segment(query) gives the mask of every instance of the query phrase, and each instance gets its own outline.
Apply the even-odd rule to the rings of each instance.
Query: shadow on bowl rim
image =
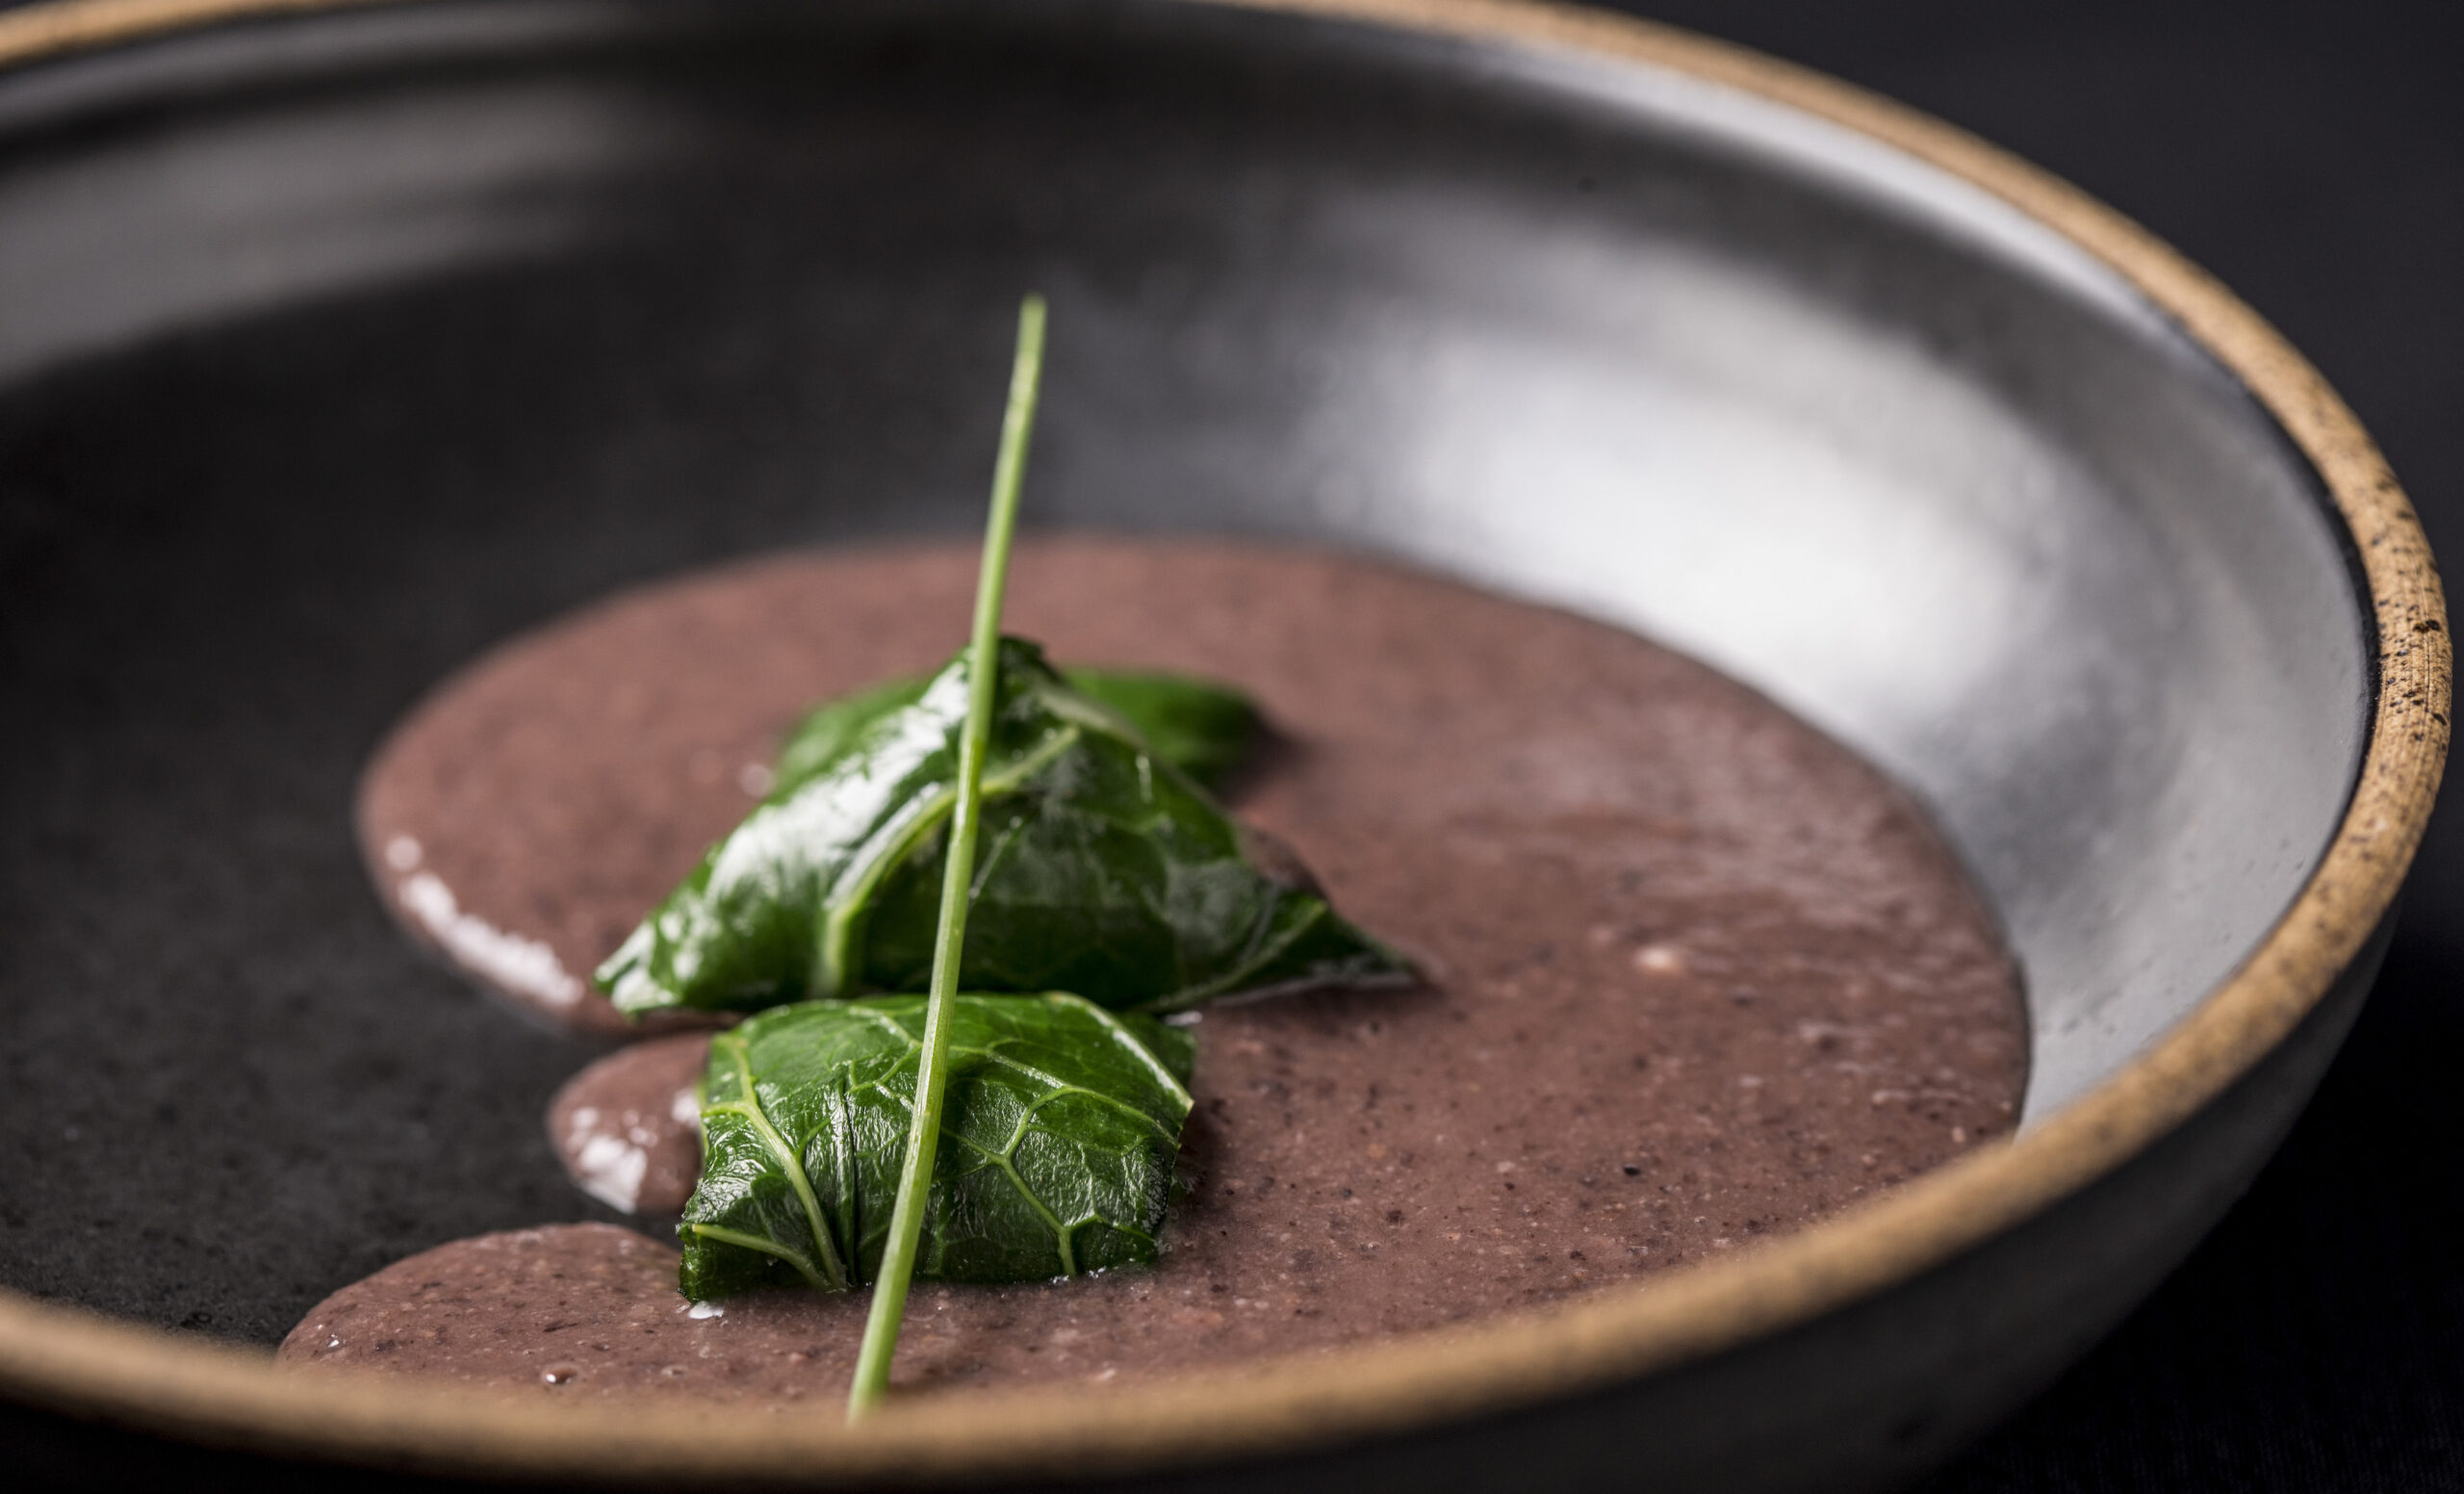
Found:
[[[50,1410],[232,1448],[447,1473],[708,1480],[766,1476],[828,1481],[1084,1475],[1215,1463],[1329,1446],[1573,1395],[1732,1349],[1912,1279],[2052,1206],[2143,1152],[2253,1068],[2316,1007],[2392,909],[2434,803],[2450,737],[2451,651],[2441,587],[2418,517],[2364,427],[2326,382],[2271,325],[2205,272],[2129,219],[2057,178],[1952,126],[1835,79],[1732,45],[1643,20],[1521,0],[1194,0],[1228,8],[1372,25],[1465,41],[1569,52],[1674,71],[1798,110],[1888,145],[1998,197],[2081,247],[2145,296],[2246,387],[2318,473],[2348,532],[2374,620],[2370,734],[2349,802],[2320,864],[2252,953],[2178,1025],[2104,1083],[2016,1139],[1981,1149],[1797,1233],[1541,1311],[1323,1353],[1175,1375],[1093,1397],[1055,1388],[972,1393],[896,1404],[855,1429],[828,1413],[796,1419],[698,1406],[516,1404],[500,1397],[392,1378],[299,1377],[256,1353],[0,1292],[0,1397]],[[216,23],[394,2],[390,0],[49,0],[0,14],[0,70]],[[748,1435],[712,1436],[729,1420]]]

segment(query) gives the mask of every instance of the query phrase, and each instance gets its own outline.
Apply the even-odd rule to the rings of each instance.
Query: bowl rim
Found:
[[[860,1425],[698,1406],[516,1404],[500,1397],[390,1378],[288,1375],[262,1355],[0,1291],[0,1399],[216,1446],[446,1473],[651,1479],[770,1478],[825,1483],[1090,1475],[1287,1454],[1531,1404],[1695,1360],[1782,1330],[1911,1279],[2061,1201],[2142,1152],[2247,1072],[2318,1005],[2391,911],[2429,816],[2450,739],[2451,647],[2440,582],[2416,513],[2361,424],[2327,383],[2272,327],[2213,278],[2136,223],[2050,174],[1961,130],[1825,74],[1661,24],[1528,0],[1183,0],[1656,67],[1781,104],[1895,148],[2005,201],[2118,273],[2245,384],[2318,473],[2345,528],[2374,613],[2371,723],[2350,799],[2317,869],[2246,960],[2178,1024],[2121,1069],[2021,1137],[1976,1151],[1801,1232],[1544,1310],[1323,1353],[1190,1372],[1095,1396],[1041,1388],[897,1402]],[[0,14],[0,70],[218,23],[401,2],[398,0],[46,0]]]

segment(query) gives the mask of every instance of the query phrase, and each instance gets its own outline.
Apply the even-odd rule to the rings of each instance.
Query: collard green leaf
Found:
[[[1261,715],[1248,697],[1227,686],[1172,673],[1072,667],[1062,671],[1070,687],[1122,716],[1159,757],[1209,788],[1219,786],[1247,757],[1262,730]],[[861,738],[863,729],[887,714],[918,702],[931,678],[917,677],[886,683],[817,707],[787,734],[774,773],[773,792],[791,790],[827,768]]]
[[[1188,1034],[1138,1014],[1112,1014],[1076,995],[961,995],[953,1001],[949,1082],[917,1274],[966,1283],[1034,1280],[1154,1260],[1190,1099],[1186,1085],[1194,1047]],[[831,1291],[871,1280],[880,1264],[913,1100],[926,998],[894,996],[804,1003],[766,1011],[714,1039],[704,1089],[705,1175],[683,1217],[682,1291],[697,1301],[799,1280]]]
[[[1063,670],[1070,686],[1115,711],[1136,728],[1155,754],[1210,789],[1219,788],[1246,759],[1261,734],[1263,724],[1256,707],[1245,695],[1225,686],[1168,673],[1073,667]]]
[[[931,677],[918,677],[890,682],[824,703],[811,711],[786,734],[774,770],[770,797],[789,793],[829,768],[863,738],[865,731],[886,715],[914,705],[922,696]]]
[[[1315,889],[1250,845],[1224,810],[1118,714],[1069,686],[1030,642],[1004,639],[961,988],[980,992],[1073,991],[1109,1009],[1175,1010],[1236,992],[1403,976],[1403,962],[1338,916]],[[800,762],[804,777],[780,785],[645,921],[598,973],[621,1010],[758,1008],[794,1000],[919,989],[928,983],[967,683],[963,655],[902,705],[886,688],[851,702],[805,739],[836,741]]]

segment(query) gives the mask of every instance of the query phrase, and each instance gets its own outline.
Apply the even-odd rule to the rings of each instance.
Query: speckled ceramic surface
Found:
[[[1843,1488],[1917,1470],[2056,1370],[2181,1253],[2273,1145],[2348,1020],[2444,760],[2448,654],[2436,580],[2401,496],[2332,393],[2239,303],[2123,221],[1969,140],[1836,86],[1704,42],[1580,13],[1476,3],[703,6],[549,0],[323,8],[103,0],[0,15],[0,1131],[15,1158],[0,1236],[0,1378],[19,1398],[319,1455],[513,1473],[1155,1474],[1477,1484],[1538,1468],[1570,1487],[1660,1473],[1667,1486]],[[1012,302],[1042,285],[1061,322],[1037,478],[1042,523],[1300,537],[1400,557],[1649,630],[1758,685],[1866,754],[1926,800],[1997,902],[2029,980],[2037,1058],[2022,1139],[1784,1245],[1540,1321],[1097,1402],[1033,1399],[944,1427],[923,1404],[862,1430],[763,1421],[710,1455],[703,1428],[305,1386],[250,1356],[330,1286],[438,1239],[582,1212],[548,1156],[535,1115],[586,1045],[514,1026],[397,939],[352,864],[348,796],[365,753],[419,690],[490,641],[626,582],[770,547],[962,528],[973,521]]]

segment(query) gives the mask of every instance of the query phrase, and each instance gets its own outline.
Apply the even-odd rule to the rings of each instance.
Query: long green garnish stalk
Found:
[[[1040,381],[1046,306],[1041,296],[1029,295],[1021,304],[1014,362],[992,488],[970,647],[969,706],[962,738],[957,802],[950,835],[917,1084],[903,1170],[849,1399],[848,1418],[855,1421],[880,1401],[886,1388],[915,1260],[936,1157],[946,1089],[950,1017],[963,942],[981,807],[981,785],[994,702],[1001,614],[1019,497]]]

